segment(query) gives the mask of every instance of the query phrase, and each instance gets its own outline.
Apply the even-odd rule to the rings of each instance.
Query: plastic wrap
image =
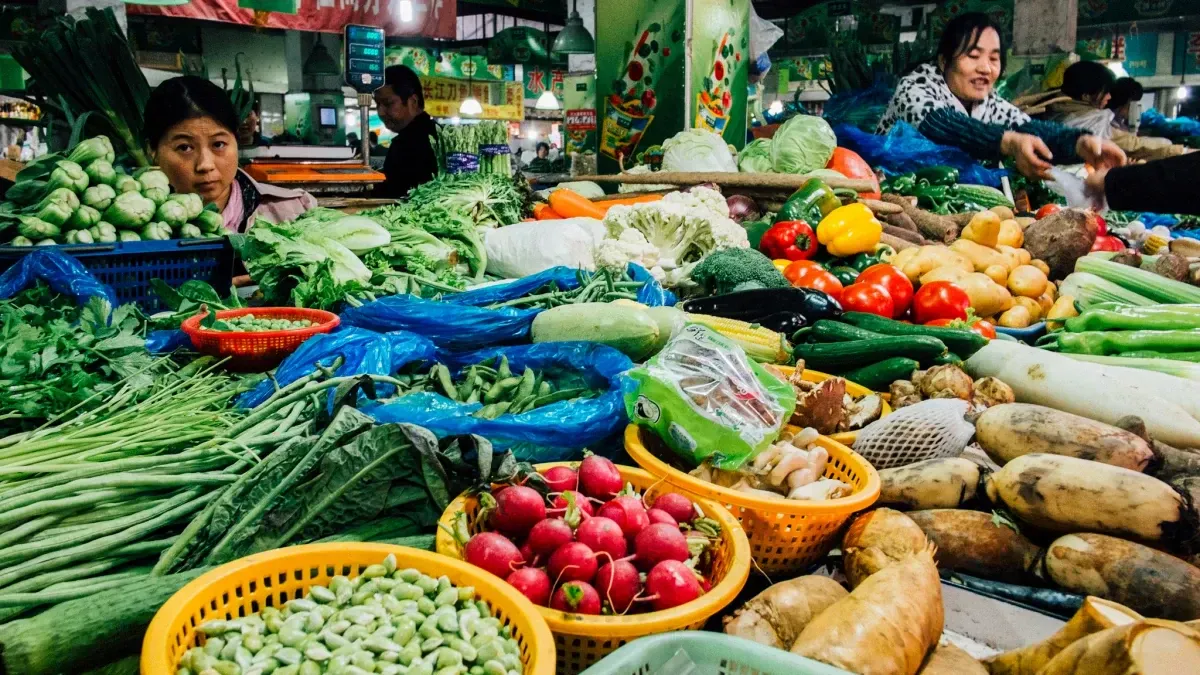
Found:
[[[53,250],[35,249],[21,259],[0,276],[0,298],[9,298],[34,285],[39,279],[59,294],[75,297],[80,304],[86,303],[92,296],[100,296],[107,299],[110,307],[117,307],[117,297],[111,288],[100,282],[73,257]]]
[[[996,187],[1001,186],[1001,178],[1008,174],[1005,169],[989,169],[979,164],[965,152],[957,148],[937,144],[925,137],[910,125],[903,122],[896,122],[886,135],[874,135],[847,124],[841,124],[834,128],[840,145],[855,151],[872,167],[882,167],[886,173],[892,174],[913,172],[923,168],[935,166],[948,166],[958,169],[960,173],[959,183],[978,184]]]
[[[369,404],[361,409],[382,423],[413,423],[429,429],[439,436],[477,434],[488,438],[499,448],[511,448],[519,459],[542,461],[579,459],[584,448],[597,444],[619,432],[626,424],[625,408],[620,391],[620,375],[632,366],[630,359],[613,348],[589,342],[558,342],[532,345],[494,348],[462,353],[441,353],[437,359],[455,371],[494,357],[505,356],[515,373],[529,367],[542,372],[559,387],[586,386],[601,392],[596,397],[574,399],[546,405],[520,414],[504,415],[492,420],[472,417],[482,405],[459,403],[432,393],[410,394],[385,403]]]

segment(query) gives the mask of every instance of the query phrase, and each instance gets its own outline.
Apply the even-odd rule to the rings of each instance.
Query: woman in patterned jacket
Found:
[[[934,142],[960,148],[979,160],[998,160],[1005,156],[1013,158],[1019,171],[1029,177],[1043,177],[1054,164],[1088,163],[1098,168],[1124,165],[1126,156],[1115,144],[1079,129],[1073,129],[1056,123],[1034,120],[994,92],[994,87],[1005,66],[1006,50],[998,26],[984,13],[965,13],[949,22],[940,40],[935,63],[923,64],[901,79],[876,133],[886,133],[896,121],[905,121]]]

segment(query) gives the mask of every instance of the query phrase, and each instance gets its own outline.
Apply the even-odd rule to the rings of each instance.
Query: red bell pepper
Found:
[[[806,260],[813,258],[818,251],[818,241],[812,227],[802,220],[779,221],[770,227],[763,235],[759,245],[759,250],[771,259]]]
[[[1097,236],[1091,248],[1092,251],[1120,252],[1125,250],[1126,246],[1124,242],[1118,238],[1110,235]]]

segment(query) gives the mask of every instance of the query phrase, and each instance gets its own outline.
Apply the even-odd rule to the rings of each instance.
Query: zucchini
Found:
[[[868,313],[856,312],[846,312],[841,320],[859,328],[881,334],[898,336],[911,335],[920,335],[934,337],[940,340],[953,352],[962,358],[968,358],[988,343],[988,339],[969,330],[906,323]]]
[[[885,337],[887,336],[873,331],[837,321],[827,320],[819,320],[805,333],[816,342],[845,342]]]
[[[1014,203],[999,190],[988,186],[961,183],[953,188],[957,197],[964,201],[972,202],[986,209],[998,206],[1014,207]]]
[[[894,381],[911,379],[913,372],[919,368],[919,363],[912,359],[904,357],[893,357],[856,369],[840,373],[839,376],[851,382],[858,384],[874,391],[886,391]]]
[[[541,312],[535,317],[531,329],[531,338],[534,343],[573,341],[587,341],[600,343],[617,349],[637,362],[650,355],[658,345],[660,331],[658,323],[643,310],[606,303],[579,303],[559,306]]]
[[[862,367],[887,358],[902,356],[926,363],[946,353],[946,347],[940,340],[926,336],[887,336],[846,342],[803,344],[795,346],[793,353],[796,358],[804,361],[806,367],[823,372],[838,372]]]

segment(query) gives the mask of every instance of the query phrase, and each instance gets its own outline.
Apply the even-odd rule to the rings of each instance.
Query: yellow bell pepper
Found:
[[[782,273],[793,261],[788,259],[773,259],[772,263],[776,269]]]
[[[846,257],[861,253],[873,252],[879,243],[882,232],[882,226],[867,206],[859,202],[837,208],[822,219],[818,225],[817,236],[819,243],[825,246],[830,254],[837,257]]]

